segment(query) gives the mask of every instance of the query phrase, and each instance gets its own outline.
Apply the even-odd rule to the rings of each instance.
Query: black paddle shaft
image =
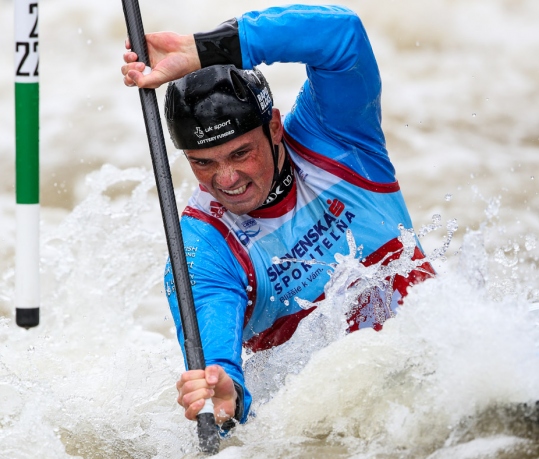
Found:
[[[174,191],[159,112],[155,90],[139,88],[139,92],[160,204],[178,302],[185,342],[184,344],[188,369],[205,369],[205,362],[187,265]],[[150,63],[138,0],[122,0],[123,7],[131,49],[138,55],[138,60],[149,67]],[[205,413],[198,416],[198,430],[200,445],[203,452],[214,454],[218,452],[219,446],[219,438],[213,413]]]
[[[140,97],[156,182],[168,247],[180,310],[185,339],[186,356],[189,369],[205,369],[205,364],[187,266],[177,208],[163,133],[155,90],[151,89],[139,89]],[[139,61],[149,67],[149,59],[142,22],[137,0],[122,0],[127,24],[127,28],[132,50],[138,55]]]

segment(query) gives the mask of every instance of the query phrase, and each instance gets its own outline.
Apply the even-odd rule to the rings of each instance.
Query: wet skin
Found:
[[[185,154],[198,181],[215,199],[235,215],[243,215],[261,206],[267,197],[271,188],[274,170],[273,157],[269,141],[261,126],[222,145],[198,150],[186,150]],[[270,128],[273,144],[280,145],[279,164],[280,169],[284,160],[284,149],[281,143],[283,131],[279,110],[274,108]]]

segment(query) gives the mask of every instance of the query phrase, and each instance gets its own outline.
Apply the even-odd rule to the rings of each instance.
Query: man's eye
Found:
[[[209,161],[207,160],[194,160],[192,161],[195,165],[200,166],[205,166],[209,164]]]
[[[235,158],[241,158],[248,154],[248,151],[244,150],[246,151],[241,151],[237,152],[234,154]]]

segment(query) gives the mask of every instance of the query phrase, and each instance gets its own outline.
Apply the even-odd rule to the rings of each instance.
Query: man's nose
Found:
[[[239,176],[238,172],[232,164],[224,164],[219,166],[216,172],[215,176],[215,180],[216,184],[218,184],[220,188],[229,188],[234,186],[238,182]]]

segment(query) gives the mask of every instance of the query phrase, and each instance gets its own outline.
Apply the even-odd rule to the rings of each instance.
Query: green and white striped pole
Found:
[[[25,328],[36,327],[39,323],[40,286],[39,279],[39,220],[40,216],[39,193],[39,87],[38,66],[39,62],[38,45],[38,0],[15,0],[15,79],[16,155],[16,225],[15,290],[16,324]]]

